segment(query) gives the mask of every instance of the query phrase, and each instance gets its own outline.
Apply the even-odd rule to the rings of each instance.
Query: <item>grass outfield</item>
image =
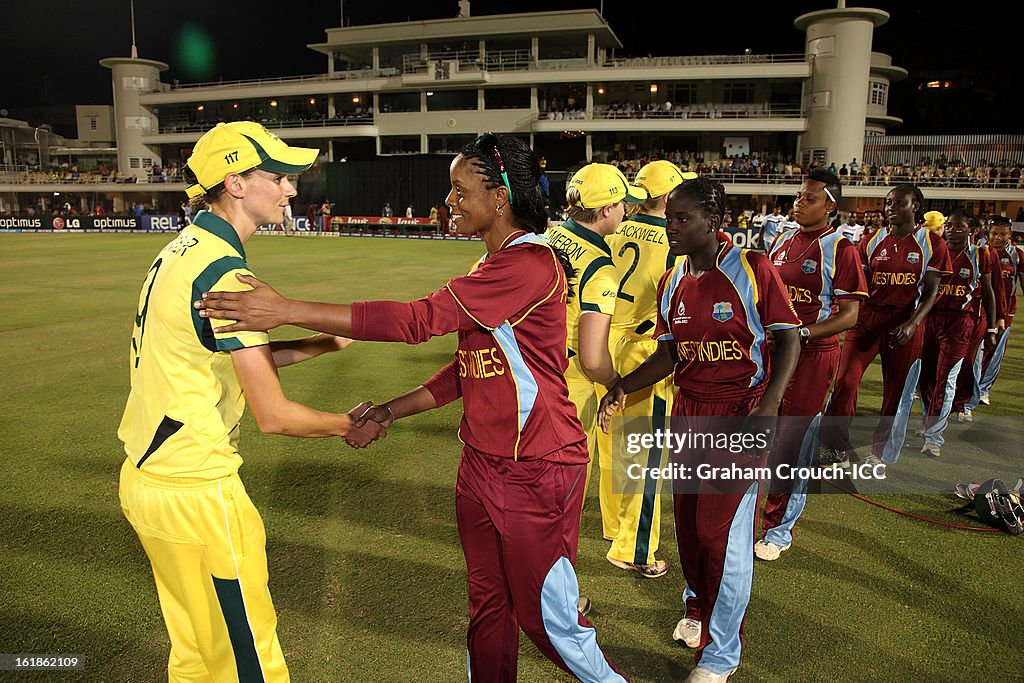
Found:
[[[133,316],[143,275],[167,236],[91,235],[1,235],[0,276],[3,409],[0,421],[0,652],[84,654],[88,670],[59,678],[109,682],[166,680],[167,640],[147,559],[118,506],[117,473],[124,456],[115,433],[128,389],[127,362]],[[243,479],[267,526],[272,591],[278,611],[281,641],[295,681],[465,681],[467,611],[464,566],[455,530],[453,489],[460,446],[455,436],[459,404],[400,422],[388,439],[364,451],[352,451],[338,440],[302,440],[260,435],[249,415],[243,420]],[[741,668],[733,681],[912,681],[1009,680],[1024,675],[1024,592],[1020,588],[1022,540],[1000,533],[954,531],[900,517],[845,496],[813,496],[797,530],[797,542],[779,563],[757,563]],[[254,271],[291,296],[340,301],[376,298],[407,299],[433,291],[479,256],[482,244],[378,239],[293,239],[261,237],[249,242],[249,262]],[[670,499],[663,497],[662,557],[673,566],[666,578],[644,581],[605,562],[595,482],[584,515],[578,565],[582,593],[594,599],[593,619],[606,652],[637,683],[683,680],[693,657],[669,638],[679,616],[683,582],[672,534]],[[447,361],[456,344],[453,336],[416,347],[365,343],[281,372],[287,394],[297,400],[325,410],[346,410],[363,399],[383,400],[418,383]],[[1020,414],[1024,357],[1018,340],[1012,342],[991,406],[977,416]],[[520,658],[520,681],[571,681],[524,640]],[[888,503],[948,521],[962,521],[945,496],[888,497]],[[876,363],[865,378],[864,409],[878,411],[880,379]],[[54,674],[24,674],[17,680],[58,680]]]

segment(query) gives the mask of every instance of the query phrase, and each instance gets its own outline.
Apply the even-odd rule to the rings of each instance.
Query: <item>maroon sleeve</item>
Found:
[[[458,373],[456,369],[456,361],[454,360],[442,368],[432,377],[422,384],[433,395],[437,408],[445,405],[461,397],[461,385]]]
[[[833,279],[833,290],[836,299],[865,299],[867,295],[867,285],[860,255],[856,246],[845,239],[838,240],[835,256],[835,265]]]
[[[745,257],[753,270],[758,291],[757,312],[765,329],[778,330],[800,327],[801,322],[794,309],[789,295],[782,281],[778,271],[762,253],[746,252]]]
[[[549,297],[559,294],[564,285],[557,269],[561,268],[552,250],[544,245],[523,244],[502,250],[489,256],[482,264],[468,275],[451,280],[446,288],[451,294],[462,312],[478,325],[487,329],[495,329],[524,311],[532,308]]]
[[[432,337],[447,334],[457,330],[475,325],[462,311],[448,290],[442,289],[422,299],[406,303],[386,301],[356,302],[352,304],[352,336],[356,339],[372,341],[396,341],[414,344],[424,342]]]
[[[932,251],[932,255],[927,265],[927,271],[935,271],[944,274],[950,274],[952,271],[952,266],[945,240],[937,236],[934,232],[928,231],[928,237]]]

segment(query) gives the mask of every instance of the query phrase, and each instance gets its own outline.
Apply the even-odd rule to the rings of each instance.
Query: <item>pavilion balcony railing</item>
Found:
[[[652,105],[651,109],[642,109],[638,106],[614,108],[603,105],[596,106],[591,114],[582,109],[540,112],[538,120],[628,120],[649,119],[664,120],[751,119],[791,119],[802,118],[805,114],[798,108],[774,107],[766,104],[744,105],[715,104],[703,105],[675,105],[667,110],[663,103]]]
[[[419,53],[403,55],[402,67],[362,68],[325,73],[263,78],[163,84],[148,91],[181,92],[206,88],[372,79],[397,77],[405,73],[421,73],[427,71],[427,62],[458,60],[461,70],[479,69],[490,72],[535,70],[551,70],[594,67],[609,68],[638,68],[797,63],[807,61],[807,57],[801,54],[702,55],[622,58],[610,58],[599,64],[590,62],[586,57],[580,55],[535,59],[528,49],[485,51],[482,57],[479,49],[429,52],[425,57]]]
[[[326,118],[300,119],[259,119],[260,123],[269,129],[298,128],[323,128],[339,126],[373,125],[374,121],[373,114],[353,114]],[[204,132],[216,125],[215,121],[204,123],[198,123],[192,122],[161,125],[159,129],[160,134]]]
[[[608,59],[601,66],[609,68],[637,68],[670,67],[707,66],[797,63],[807,61],[807,56],[803,54],[745,54],[741,55],[703,55],[681,56],[656,56]]]

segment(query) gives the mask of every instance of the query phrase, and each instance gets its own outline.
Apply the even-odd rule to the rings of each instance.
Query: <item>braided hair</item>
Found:
[[[726,210],[726,196],[725,189],[723,184],[706,176],[700,176],[686,181],[676,187],[672,192],[674,194],[687,196],[695,200],[700,208],[709,216],[717,215],[721,223]]]
[[[514,220],[520,228],[539,234],[547,229],[548,216],[540,184],[541,169],[538,158],[530,147],[519,138],[505,135],[497,135],[497,148],[501,156],[511,188],[511,207]],[[486,189],[493,189],[504,186],[496,156],[489,146],[482,147],[475,142],[463,146],[459,153],[462,157],[472,162],[478,174],[483,176]]]
[[[541,168],[537,156],[525,142],[514,136],[496,135],[496,147],[502,158],[510,187],[510,203],[514,221],[519,228],[542,235],[548,227],[548,214],[540,184]],[[477,174],[483,176],[484,186],[489,190],[505,186],[496,156],[491,148],[479,145],[479,139],[460,148],[459,155],[473,164]],[[578,273],[566,254],[558,249],[553,250],[565,274],[568,285],[567,297],[572,298],[574,294],[572,284]]]

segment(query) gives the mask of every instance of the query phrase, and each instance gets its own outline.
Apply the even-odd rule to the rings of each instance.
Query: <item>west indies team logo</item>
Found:
[[[921,257],[919,253],[915,251],[907,252],[907,258],[906,256],[908,262],[914,264],[918,263],[920,261]]]
[[[816,272],[817,266],[817,262],[811,259],[806,259],[801,266],[801,270],[805,273],[810,274]]]
[[[1001,263],[1004,265],[1008,265],[1010,263],[1009,259],[1004,257],[1004,258],[1001,259]]]
[[[961,268],[959,272],[959,277],[967,279],[970,275],[970,271],[969,269],[965,267],[966,268]]]
[[[728,321],[733,315],[732,305],[731,302],[718,302],[713,305],[713,310],[712,315],[714,319],[720,322]]]

